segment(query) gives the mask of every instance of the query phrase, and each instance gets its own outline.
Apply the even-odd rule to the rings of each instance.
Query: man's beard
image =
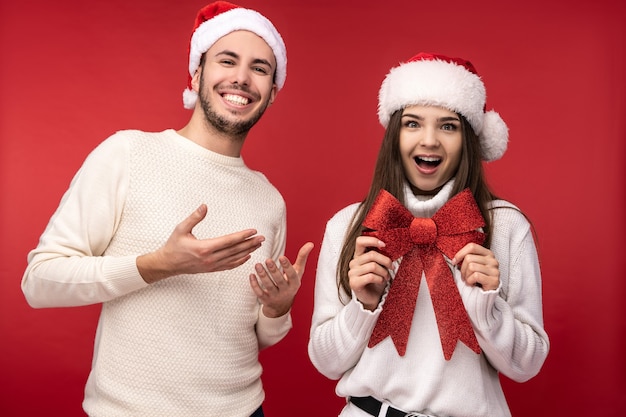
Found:
[[[201,106],[203,110],[206,122],[208,123],[220,132],[236,137],[245,136],[248,132],[259,120],[268,106],[269,100],[267,100],[251,118],[244,120],[232,121],[220,115],[214,110],[204,89],[204,81],[201,73],[200,82],[200,90],[198,96]],[[243,88],[238,88],[243,91]]]

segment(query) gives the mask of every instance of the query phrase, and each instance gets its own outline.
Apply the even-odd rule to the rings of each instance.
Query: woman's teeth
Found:
[[[439,165],[441,161],[441,158],[437,157],[414,157],[415,161],[417,165],[420,165],[435,166]]]

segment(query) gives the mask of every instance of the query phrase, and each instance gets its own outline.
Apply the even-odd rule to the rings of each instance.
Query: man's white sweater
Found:
[[[290,314],[274,319],[264,317],[248,280],[254,264],[283,254],[286,240],[286,216],[284,199],[261,173],[250,170],[241,159],[213,153],[170,130],[158,133],[122,131],[108,138],[92,152],[74,178],[35,249],[28,256],[29,263],[22,281],[23,292],[32,307],[59,307],[103,303],[97,329],[92,367],[85,390],[84,408],[90,416],[249,416],[264,400],[258,351],[279,341],[291,328]],[[192,230],[197,239],[217,237],[252,227],[267,239],[247,263],[231,271],[171,277],[148,286],[137,271],[136,257],[163,246],[175,227],[204,202],[208,207],[207,217]]]
[[[406,355],[400,357],[389,337],[372,348],[367,347],[370,335],[384,306],[384,299],[374,312],[366,311],[354,295],[345,305],[339,299],[336,276],[338,259],[347,229],[358,205],[354,204],[341,210],[328,222],[318,261],[315,291],[315,303],[309,345],[309,355],[316,368],[328,378],[339,380],[336,391],[339,396],[374,397],[401,409],[439,416],[488,417],[511,416],[499,380],[499,372],[517,381],[525,381],[537,373],[545,360],[549,347],[548,338],[543,328],[540,269],[530,226],[522,214],[506,201],[495,201],[492,206],[503,207],[495,209],[491,249],[499,262],[501,284],[499,290],[487,291],[466,285],[461,278],[459,268],[454,268],[454,277],[482,350],[478,355],[459,342],[450,361],[445,361],[428,287],[422,274]],[[419,199],[406,187],[407,208],[417,217],[430,217],[449,199],[453,183],[449,181],[437,195],[429,199]],[[341,413],[341,417],[366,415],[349,402]],[[349,299],[342,290],[343,300]]]

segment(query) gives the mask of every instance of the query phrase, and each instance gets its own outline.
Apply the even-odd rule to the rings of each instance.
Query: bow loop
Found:
[[[394,260],[403,256],[411,250],[413,246],[409,228],[414,218],[410,212],[392,195],[385,190],[381,190],[363,222],[363,226],[373,231],[364,232],[363,234],[369,236],[374,236],[386,243],[385,248],[382,248],[378,251]]]
[[[448,236],[439,236],[437,240],[436,245],[440,252],[447,256],[451,260],[456,253],[468,243],[483,244],[485,236],[484,233],[477,231],[471,231]]]
[[[371,348],[390,335],[400,355],[405,354],[421,277],[424,272],[430,292],[445,359],[450,359],[459,340],[477,353],[481,351],[454,280],[444,257],[452,258],[462,247],[471,242],[482,244],[485,235],[476,230],[484,225],[484,220],[470,190],[466,189],[452,198],[430,218],[416,218],[395,197],[385,190],[380,191],[372,207],[364,219],[363,226],[369,230],[363,234],[377,237],[387,245],[379,251],[394,260],[402,257],[402,261],[390,288],[385,304],[367,346]]]
[[[384,230],[408,227],[414,219],[413,215],[390,193],[385,190],[381,190],[377,196],[370,210],[363,221],[363,226],[373,230]]]
[[[467,189],[453,197],[433,215],[432,219],[437,224],[440,235],[453,235],[466,232],[473,231],[485,225],[484,220],[471,192]]]

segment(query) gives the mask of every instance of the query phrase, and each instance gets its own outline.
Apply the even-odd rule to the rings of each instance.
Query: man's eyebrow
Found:
[[[237,58],[238,60],[239,56],[237,53],[236,53],[232,51],[228,50],[223,50],[221,51],[216,53],[215,56],[226,55],[230,57]]]
[[[259,64],[266,65],[271,68],[273,68],[271,64],[268,60],[260,58],[257,58],[253,60],[254,65],[255,64]]]
[[[215,56],[225,55],[236,59],[240,59],[240,58],[239,54],[229,50],[223,50],[215,54]],[[253,60],[253,64],[259,64],[266,65],[271,68],[273,68],[271,64],[268,60],[260,58],[257,58]]]

